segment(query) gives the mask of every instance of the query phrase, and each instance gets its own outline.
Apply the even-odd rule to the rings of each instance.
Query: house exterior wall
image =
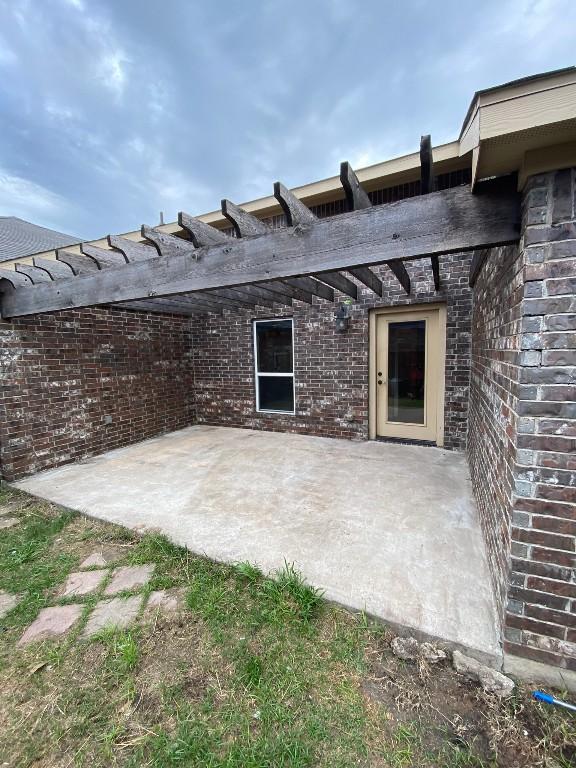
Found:
[[[91,456],[159,434],[187,426],[194,422],[189,318],[185,317],[145,314],[116,309],[98,308],[54,313],[0,323],[0,467],[3,479],[10,481],[27,474]]]
[[[517,420],[517,395],[519,375],[519,354],[522,319],[523,277],[521,253],[516,246],[490,249],[474,288],[472,323],[472,352],[469,413],[468,454],[471,477],[488,554],[494,590],[502,619],[508,588],[510,554],[511,500],[514,488],[514,479]]]
[[[361,288],[359,301],[351,304],[351,324],[346,332],[336,333],[334,315],[338,303],[348,298],[338,293],[334,304],[317,299],[312,306],[295,301],[293,307],[193,318],[196,417],[199,423],[311,434],[322,436],[356,439],[368,439],[369,339],[368,313],[371,308],[445,302],[447,310],[446,388],[445,395],[445,446],[454,449],[464,449],[466,437],[470,352],[471,293],[468,284],[470,254],[452,254],[440,258],[441,290],[435,293],[429,259],[417,260],[406,265],[411,278],[412,290],[408,297],[388,267],[373,268],[385,284],[382,299],[366,288]],[[252,329],[253,318],[290,316],[294,318],[296,415],[257,413],[255,409],[254,363]]]
[[[519,249],[492,249],[474,288],[472,335],[472,364],[468,450],[472,480],[488,550],[494,586],[504,620],[505,651],[510,654],[576,671],[576,234],[576,168],[534,176],[527,183],[523,200],[522,236]]]
[[[531,177],[525,195],[522,245],[523,249],[524,290],[517,411],[518,417],[517,447],[515,459],[515,492],[512,498],[511,569],[506,622],[506,652],[576,671],[576,172],[574,168]]]

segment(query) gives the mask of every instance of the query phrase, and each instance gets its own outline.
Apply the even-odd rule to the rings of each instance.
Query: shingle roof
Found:
[[[16,217],[0,217],[0,262],[23,257],[49,250],[79,243],[82,239],[55,231],[26,221]]]

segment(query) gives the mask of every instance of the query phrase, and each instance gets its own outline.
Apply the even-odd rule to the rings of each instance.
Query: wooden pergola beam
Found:
[[[373,271],[366,267],[358,267],[356,268],[349,268],[349,273],[379,296],[381,297],[383,293],[383,288],[382,281],[375,275]]]
[[[51,276],[44,270],[28,264],[23,264],[17,263],[15,266],[15,271],[28,277],[34,285],[44,283],[50,283],[53,281]]]
[[[178,212],[178,222],[181,227],[188,232],[195,247],[198,248],[226,242],[229,236],[206,223],[184,212]]]
[[[251,237],[256,235],[267,234],[271,231],[268,225],[244,210],[227,199],[221,200],[221,209],[223,214],[233,225],[237,238]]]
[[[116,251],[106,249],[86,243],[82,243],[80,249],[83,255],[88,256],[94,260],[100,269],[113,268],[125,265],[128,261],[123,254]]]
[[[146,261],[152,258],[157,258],[158,254],[157,250],[153,245],[144,243],[139,243],[124,237],[119,236],[109,235],[107,239],[110,247],[124,255],[126,261],[131,262]]]
[[[50,277],[53,280],[64,278],[73,277],[74,273],[70,265],[55,259],[49,259],[38,257],[33,257],[33,265],[38,268],[44,270]]]
[[[66,251],[67,250],[59,249],[56,252],[56,259],[68,265],[72,270],[75,275],[87,274],[99,271],[99,266],[91,257],[84,255]]]
[[[377,206],[320,220],[305,228],[296,227],[271,231],[266,235],[250,238],[230,239],[225,243],[197,249],[189,242],[182,240],[183,250],[170,258],[158,258],[22,289],[16,289],[4,294],[2,300],[2,313],[5,318],[75,307],[90,306],[146,298],[150,292],[162,296],[223,288],[311,275],[428,256],[465,251],[516,242],[519,238],[519,199],[514,180],[497,179],[478,184],[474,195],[464,186],[406,199],[387,206]]]
[[[387,265],[400,283],[402,287],[407,294],[410,294],[411,290],[411,285],[410,278],[406,269],[401,260],[388,261]]]
[[[32,280],[24,274],[10,269],[0,269],[0,288],[5,290],[5,285],[9,284],[12,290],[13,289],[25,288],[33,285]],[[7,281],[4,285],[2,285],[2,281]]]
[[[282,283],[307,292],[313,295],[331,302],[334,302],[334,290],[330,287],[323,283],[310,277],[294,277],[283,280]]]
[[[431,135],[422,135],[420,143],[420,189],[422,195],[428,194],[432,192],[434,188],[434,181],[433,158]],[[435,291],[440,291],[440,282],[439,261],[438,256],[431,256],[431,265],[433,276]]]
[[[357,300],[357,286],[350,280],[339,272],[325,272],[325,273],[313,275],[315,278],[322,281],[331,287]]]

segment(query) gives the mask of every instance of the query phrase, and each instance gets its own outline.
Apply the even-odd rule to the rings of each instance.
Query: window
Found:
[[[259,320],[254,322],[255,377],[256,387],[256,410],[267,412],[295,413],[294,400],[293,333],[293,322],[291,318],[278,320]]]

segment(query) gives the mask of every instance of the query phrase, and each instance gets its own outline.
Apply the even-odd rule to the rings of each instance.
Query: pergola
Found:
[[[0,270],[1,315],[6,318],[103,305],[139,310],[189,315],[278,304],[291,305],[292,299],[312,303],[314,297],[334,302],[334,288],[357,300],[358,288],[349,275],[380,296],[383,284],[370,266],[386,264],[408,294],[412,290],[404,261],[429,257],[436,290],[440,289],[439,255],[478,250],[473,261],[471,280],[482,262],[482,249],[516,242],[519,238],[520,205],[514,177],[502,177],[476,183],[473,192],[466,186],[434,192],[430,136],[421,138],[421,196],[374,207],[350,165],[342,162],[340,176],[349,211],[321,220],[280,182],[274,184],[274,194],[285,214],[287,226],[276,230],[226,199],[222,201],[222,213],[233,225],[235,238],[181,211],[178,218],[182,236],[168,234],[143,225],[141,242],[110,234],[107,249],[83,242],[80,255],[61,248],[54,259],[34,258],[33,265],[17,264],[14,270]]]

